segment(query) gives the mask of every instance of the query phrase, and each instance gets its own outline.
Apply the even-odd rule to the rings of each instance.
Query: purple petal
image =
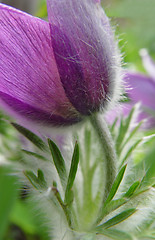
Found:
[[[135,103],[140,101],[144,107],[149,108],[155,111],[155,83],[151,78],[141,74],[135,73],[127,73],[124,80],[126,81],[126,83],[129,87],[129,89],[127,93],[132,102],[134,102]]]
[[[2,4],[0,4],[0,50],[1,54],[0,61],[0,86],[1,98],[18,113],[23,115],[28,118],[38,121],[42,119],[52,123],[56,120],[70,118],[68,121],[77,121],[78,117],[78,113],[71,104],[66,96],[60,80],[51,44],[51,37],[48,23],[40,19],[31,16],[27,14]],[[40,116],[43,112],[44,116]]]
[[[120,115],[127,116],[131,110],[131,109],[135,104],[139,102],[141,103],[138,116],[137,117],[137,121],[146,120],[145,124],[142,126],[145,128],[154,128],[155,126],[155,118],[153,114],[149,114],[155,112],[155,81],[150,77],[137,73],[126,72],[124,79],[126,83],[127,89],[127,94],[131,102],[127,103],[123,103],[118,106],[117,105],[117,109],[112,109],[112,111],[107,112],[106,115],[106,119],[109,124],[112,124],[116,117],[120,117]]]
[[[143,64],[146,70],[150,76],[151,77],[154,79],[155,82],[155,63],[152,59],[148,53],[149,52],[145,49],[141,49],[140,51],[140,55],[142,59]]]
[[[51,28],[52,44],[59,73],[64,88],[67,96],[78,111],[86,115],[93,111],[97,111],[106,100],[113,95],[113,90],[115,82],[116,71],[116,54],[113,39],[113,34],[110,27],[108,19],[99,4],[95,3],[100,1],[90,0],[64,0],[60,1],[56,0],[47,0],[49,20],[51,24]]]
[[[0,92],[0,97],[10,108],[12,110],[16,112],[18,112],[24,117],[30,116],[31,120],[38,121],[36,122],[41,122],[45,124],[60,125],[71,125],[71,124],[79,122],[81,119],[75,118],[65,118],[61,116],[53,114],[52,115],[48,112],[43,111],[43,110],[28,104],[21,101],[16,98],[14,98],[6,93]],[[37,115],[37,119],[36,117]]]
[[[128,92],[127,90],[127,94],[129,97],[131,102],[127,105],[128,104],[122,104],[124,110],[126,107],[127,106],[131,106],[131,107],[138,102],[142,103],[141,104],[141,111],[139,114],[138,119],[139,121],[145,119],[147,120],[145,126],[146,128],[150,128],[155,127],[155,119],[153,115],[154,114],[148,114],[151,112],[155,112],[155,81],[151,78],[141,74],[135,73],[127,73],[124,80],[125,80],[127,85],[129,88]],[[125,113],[124,111],[125,115],[128,115]]]
[[[105,114],[106,122],[107,120],[108,124],[112,125],[115,119],[118,118],[117,124],[121,123],[120,122],[120,118],[121,116],[126,117],[128,116],[132,108],[134,107],[135,103],[132,102],[132,101],[129,103],[123,103],[118,106],[117,105],[117,109],[113,109],[109,111]],[[143,106],[140,105],[138,110],[139,110],[136,115],[135,122],[139,122],[143,120],[145,120],[145,121],[142,126],[143,129],[154,128],[155,126],[155,118],[144,111]]]

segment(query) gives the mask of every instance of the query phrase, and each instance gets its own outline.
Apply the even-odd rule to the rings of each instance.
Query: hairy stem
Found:
[[[58,188],[53,187],[52,190],[54,193],[56,197],[56,198],[58,201],[63,210],[67,220],[69,227],[72,229],[70,211],[69,212],[66,206],[63,202],[61,198],[60,194],[57,189]]]
[[[100,140],[101,146],[102,146],[105,158],[105,160],[104,158],[106,168],[105,170],[106,174],[105,193],[103,202],[104,201],[105,201],[111,189],[113,183],[116,176],[116,168],[117,170],[116,163],[116,156],[115,147],[107,124],[102,116],[98,114],[94,114],[89,117],[94,128],[97,133]]]

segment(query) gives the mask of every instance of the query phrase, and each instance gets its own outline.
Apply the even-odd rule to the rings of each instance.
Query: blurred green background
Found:
[[[8,160],[14,161],[21,158],[19,151],[20,147],[20,141],[14,129],[3,120],[4,116],[2,114],[0,117],[0,240],[48,240],[48,229],[42,224],[43,216],[36,211],[33,202],[28,201],[29,197],[24,190],[19,190],[24,187],[18,181],[17,177],[13,176],[11,173],[10,167],[4,167],[2,164]],[[102,4],[107,14],[111,19],[111,23],[115,27],[117,36],[118,36],[120,48],[127,67],[131,67],[136,69],[139,71],[144,71],[139,54],[139,50],[142,48],[147,48],[151,56],[155,59],[155,0],[103,0]],[[46,4],[45,0],[3,0],[2,2],[8,4],[42,18],[47,18]],[[152,140],[146,147],[150,148],[149,155],[153,162],[155,157],[154,148],[155,141]],[[142,155],[136,155],[136,159],[141,158],[146,154],[140,153]],[[152,174],[154,174],[154,169],[152,169]]]

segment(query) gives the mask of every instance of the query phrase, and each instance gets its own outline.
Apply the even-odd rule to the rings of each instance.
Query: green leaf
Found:
[[[121,169],[116,178],[113,184],[107,199],[105,203],[105,205],[112,200],[115,195],[120,184],[123,178],[126,168],[127,165],[124,165]]]
[[[100,221],[106,216],[110,213],[117,209],[121,206],[127,202],[128,201],[124,198],[119,199],[113,200],[106,204],[106,206],[101,209],[102,213],[102,218],[100,218]]]
[[[125,156],[121,161],[121,165],[119,166],[122,166],[130,156],[132,153],[136,148],[143,140],[144,139],[140,139],[138,140],[130,147]]]
[[[48,161],[48,159],[47,159],[43,156],[34,152],[28,151],[24,149],[22,149],[22,153],[23,152],[28,155],[31,156],[35,157],[36,158],[44,161]]]
[[[114,229],[107,229],[105,230],[100,230],[98,233],[106,236],[116,240],[132,240],[131,234],[130,236],[128,233],[118,230]]]
[[[140,189],[138,190],[136,192],[133,197],[138,197],[136,196],[140,197],[140,195],[145,193],[146,195],[147,191],[149,195],[150,187],[146,188],[148,187],[144,188],[141,187],[143,186],[140,185]],[[142,191],[141,189],[142,188]]]
[[[60,151],[55,143],[50,139],[48,139],[48,142],[49,146],[53,159],[54,163],[56,168],[61,181],[63,187],[65,188],[66,184],[65,181],[66,183],[67,175],[66,168],[64,159],[63,158]]]
[[[17,186],[17,179],[15,176],[11,176],[10,174],[10,170],[4,167],[0,167],[0,239],[4,239],[4,237],[5,231],[9,222],[9,218],[12,210],[14,206],[15,202],[17,198],[17,188],[18,190],[19,186]]]
[[[24,174],[33,186],[34,187],[37,189],[39,189],[40,188],[37,176],[31,171],[24,171]]]
[[[47,184],[45,179],[43,171],[40,169],[38,169],[38,180],[41,187],[43,187],[47,188]]]
[[[65,193],[65,203],[68,204],[69,204],[69,203],[71,200],[71,195],[72,195],[71,191],[75,178],[78,166],[79,160],[79,147],[77,143],[76,142],[73,155],[71,165],[68,179],[67,184],[66,190]]]
[[[15,129],[23,135],[29,140],[36,146],[41,150],[46,151],[48,150],[46,149],[48,149],[46,145],[43,141],[42,139],[32,132],[31,131],[16,123],[11,123]]]
[[[44,188],[46,189],[47,188],[47,184],[45,180],[44,175],[42,171],[43,170],[38,169],[38,176],[37,176],[31,171],[24,171],[25,176],[27,177],[30,182],[35,188],[39,190],[40,189],[44,189]]]
[[[127,144],[134,136],[138,131],[144,122],[145,121],[141,121],[131,132],[128,137],[123,144],[121,148],[121,152]]]
[[[155,183],[155,151],[154,144],[152,150],[151,148],[150,150],[146,156],[145,157],[144,161],[145,167],[145,171],[146,171],[145,175],[143,179],[142,185],[143,187],[150,186],[154,185]],[[154,143],[155,143],[155,141],[153,142]]]
[[[53,181],[53,187],[56,188],[57,188],[57,182],[55,181]]]
[[[133,195],[136,190],[140,185],[140,181],[137,181],[133,183],[129,189],[124,195],[124,196],[122,197],[129,198]]]
[[[102,220],[104,216],[108,214],[112,211],[116,209],[120,206],[124,204],[126,201],[125,199],[121,199],[115,200],[111,202],[111,201],[115,195],[122,180],[125,172],[126,168],[127,165],[124,165],[116,177],[116,178],[113,184],[109,194],[101,210],[100,216],[98,218],[97,222],[100,222]]]
[[[137,132],[141,126],[144,122],[145,121],[143,121],[139,122],[139,123],[131,132],[128,137],[123,144],[122,148],[121,146],[121,152],[123,150],[126,145],[132,138]]]
[[[127,118],[125,119],[122,117],[120,124],[118,135],[116,141],[116,151],[118,155],[119,157],[121,152],[121,147],[123,143],[125,140],[126,135],[128,132],[133,116],[134,113],[137,107],[136,105],[135,107],[133,107],[129,114]]]
[[[123,138],[124,132],[123,119],[121,118],[119,129],[118,135],[116,139],[116,144],[115,142],[116,146],[116,150],[118,157],[120,154],[119,150],[121,147],[122,141],[124,140],[124,136]]]
[[[100,229],[109,228],[115,225],[120,223],[125,220],[129,217],[134,213],[136,212],[136,209],[135,208],[131,208],[131,209],[126,210],[115,216],[104,223],[98,226],[97,229],[97,230]]]
[[[114,134],[114,130],[116,126],[118,119],[119,118],[115,118],[115,119],[111,127],[110,126],[110,131],[113,137]]]

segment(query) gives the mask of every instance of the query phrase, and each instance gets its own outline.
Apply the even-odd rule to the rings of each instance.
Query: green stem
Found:
[[[57,188],[53,187],[52,190],[54,193],[56,197],[56,198],[58,201],[63,210],[67,220],[69,226],[72,230],[72,225],[70,224],[72,224],[71,220],[70,211],[68,211],[68,210],[65,204],[64,204],[62,199],[61,198],[59,191],[58,192]]]
[[[104,201],[105,201],[111,189],[113,183],[116,176],[116,156],[115,147],[107,124],[102,116],[98,114],[94,114],[89,117],[94,128],[97,133],[104,152],[105,158],[105,165],[106,177],[105,190]]]

